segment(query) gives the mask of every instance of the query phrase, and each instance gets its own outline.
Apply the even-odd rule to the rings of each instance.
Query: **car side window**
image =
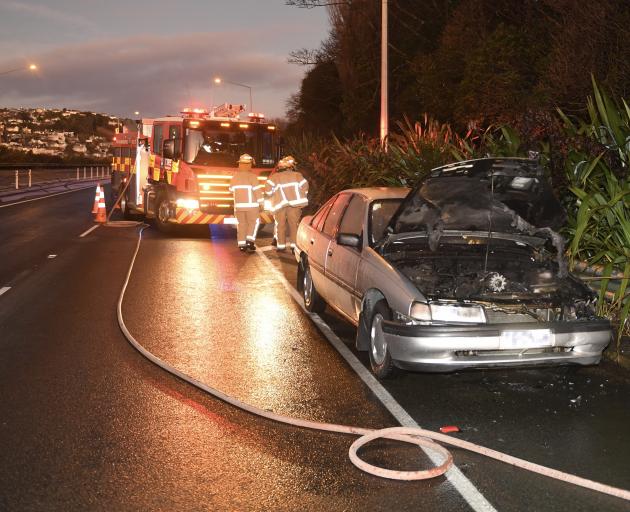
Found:
[[[401,199],[386,199],[372,202],[370,209],[370,232],[369,243],[372,245],[380,240],[384,236],[386,227],[403,200]]]
[[[360,237],[363,233],[363,224],[365,216],[366,204],[364,198],[357,194],[353,194],[351,199],[341,221],[339,229],[339,233],[350,234],[354,234]]]
[[[330,237],[333,237],[336,228],[339,222],[340,218],[349,199],[349,194],[340,194],[335,200],[328,214],[324,223],[322,232]]]
[[[326,217],[332,205],[336,198],[335,196],[322,206],[312,219],[311,224],[316,230],[321,231]]]

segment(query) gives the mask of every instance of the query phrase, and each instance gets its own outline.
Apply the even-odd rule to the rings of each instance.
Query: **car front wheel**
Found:
[[[372,371],[378,379],[386,379],[394,376],[396,368],[393,363],[387,342],[383,330],[383,321],[391,319],[391,312],[386,303],[383,299],[375,305],[373,312],[370,326],[369,337],[370,344],[369,349],[369,357]]]

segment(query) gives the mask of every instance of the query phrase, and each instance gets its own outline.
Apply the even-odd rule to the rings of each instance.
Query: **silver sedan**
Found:
[[[297,234],[298,285],[308,311],[320,312],[328,305],[357,327],[356,349],[368,351],[373,373],[381,379],[393,375],[397,368],[431,371],[451,371],[467,368],[551,364],[597,364],[612,335],[609,321],[595,316],[595,295],[580,280],[568,272],[563,257],[563,240],[555,230],[564,220],[564,213],[546,183],[541,169],[526,159],[481,159],[437,168],[413,191],[403,188],[373,188],[345,190],[331,198],[315,215],[303,218]]]

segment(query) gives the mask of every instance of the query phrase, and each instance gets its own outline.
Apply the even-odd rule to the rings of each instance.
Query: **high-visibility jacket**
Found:
[[[229,189],[233,194],[235,211],[257,208],[264,201],[263,192],[264,185],[261,185],[255,174],[246,170],[237,170],[231,180]]]
[[[271,211],[275,211],[285,206],[302,207],[308,204],[308,182],[300,172],[292,170],[286,170],[277,172],[271,175],[266,183],[265,192],[270,197],[271,205]]]

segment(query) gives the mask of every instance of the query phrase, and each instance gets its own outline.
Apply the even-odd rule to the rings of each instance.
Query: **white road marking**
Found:
[[[95,185],[92,184],[88,186],[79,188],[72,190],[48,195],[36,198],[26,200],[12,203],[4,205],[0,205],[0,208],[3,208],[23,204],[29,202],[36,201],[44,199],[61,195],[67,194],[78,191],[85,190],[89,188],[93,188]]]
[[[315,323],[328,340],[401,425],[409,427],[420,427],[415,421],[394,398],[363,365],[343,342],[322,319],[319,315],[308,312],[304,307],[301,296],[285,277],[273,264],[264,253],[270,250],[270,246],[260,248],[258,254],[268,265],[274,274],[284,286],[298,305]],[[453,465],[444,475],[466,501],[473,510],[487,512],[497,512],[494,507],[462,472],[457,466]],[[435,463],[441,463],[441,458],[437,454],[423,449],[429,458]]]
[[[12,288],[10,287],[4,287],[0,288],[0,296],[7,292]]]
[[[80,235],[78,236],[80,237],[84,237],[96,229],[101,225],[99,224],[95,224],[95,225],[88,229]]]
[[[57,257],[57,255],[55,254],[50,254],[46,257],[49,259],[53,259]]]

